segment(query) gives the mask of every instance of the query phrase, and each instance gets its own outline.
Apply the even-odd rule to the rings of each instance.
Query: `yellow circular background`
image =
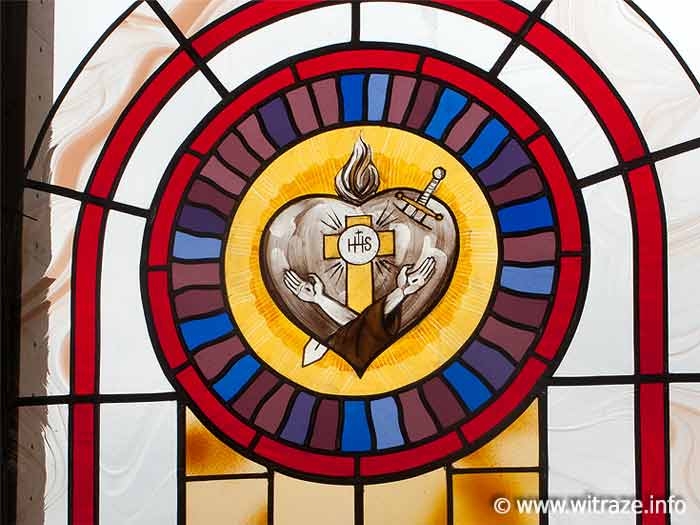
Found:
[[[298,144],[271,163],[252,184],[236,212],[226,245],[225,275],[229,304],[240,332],[260,358],[282,375],[308,389],[322,393],[344,395],[378,394],[396,389],[421,379],[439,367],[455,354],[474,331],[486,308],[494,285],[498,254],[498,246],[494,219],[484,195],[468,171],[447,151],[427,140],[406,131],[379,126],[359,126],[325,132]],[[395,187],[408,187],[422,190],[430,180],[432,169],[442,165],[448,173],[434,194],[450,207],[456,219],[459,233],[459,255],[451,284],[437,306],[421,321],[381,354],[360,378],[344,360],[330,350],[322,360],[302,369],[302,353],[309,336],[284,316],[272,299],[264,284],[259,263],[259,251],[264,228],[274,214],[291,200],[307,194],[335,194],[334,181],[336,174],[347,160],[360,133],[373,150],[373,159],[380,175],[380,191]]]

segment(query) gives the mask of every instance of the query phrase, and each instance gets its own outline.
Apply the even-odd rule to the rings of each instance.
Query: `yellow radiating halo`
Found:
[[[370,395],[391,391],[421,379],[449,360],[472,334],[486,309],[494,284],[498,255],[498,245],[493,215],[482,192],[468,171],[448,152],[432,142],[406,131],[380,126],[357,126],[322,133],[295,146],[271,163],[252,184],[239,206],[228,235],[225,256],[225,277],[229,303],[239,331],[259,357],[283,376],[313,391],[341,395]],[[460,249],[452,281],[442,299],[423,319],[381,354],[360,378],[344,360],[331,351],[320,361],[302,369],[302,353],[309,336],[289,320],[275,304],[264,284],[259,263],[259,251],[265,226],[276,212],[293,199],[310,194],[335,194],[334,180],[337,172],[343,166],[360,134],[373,149],[373,158],[381,179],[379,191],[395,187],[424,188],[436,166],[443,166],[448,174],[435,193],[452,211],[457,221]]]

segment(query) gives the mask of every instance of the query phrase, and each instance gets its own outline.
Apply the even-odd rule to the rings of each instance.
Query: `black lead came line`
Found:
[[[351,42],[354,44],[359,44],[361,37],[361,7],[359,1],[354,1],[351,6]]]
[[[102,207],[108,210],[112,210],[144,218],[148,218],[150,213],[148,210],[127,204],[101,198],[69,188],[55,185],[31,179],[26,179],[23,186],[27,189],[31,189],[67,198],[84,203],[94,204]]]
[[[625,3],[640,17],[644,20],[668,48],[682,68],[696,90],[700,95],[700,82],[676,47],[669,38],[660,28],[651,17],[644,12],[636,3],[636,0],[624,0]]]
[[[30,396],[18,397],[16,400],[16,406],[20,407],[57,405],[83,403],[100,404],[118,404],[141,403],[155,403],[181,400],[181,396],[176,392],[161,392],[159,393],[140,393],[76,395],[77,394],[40,396]]]
[[[214,73],[203,58],[195,51],[190,40],[185,35],[157,0],[147,0],[147,3],[172,35],[177,41],[180,46],[194,62],[196,66],[217,92],[222,99],[226,98],[229,94],[229,91],[218,77]]]
[[[129,8],[125,11],[116,19],[112,23],[97,40],[80,62],[64,86],[47,114],[35,139],[33,145],[31,152],[24,167],[25,176],[31,171],[38,156],[41,145],[43,142],[55,115],[78,78],[103,44],[114,32],[141,4],[143,0],[137,0],[132,3]]]
[[[542,0],[532,12],[527,20],[518,32],[513,37],[503,52],[499,57],[489,72],[489,75],[494,78],[498,77],[507,63],[512,57],[523,42],[528,33],[541,18],[553,0]]]
[[[578,185],[579,188],[585,188],[614,178],[626,172],[651,164],[655,164],[658,162],[693,151],[700,148],[700,137],[677,144],[661,149],[625,163],[621,163],[579,180]]]

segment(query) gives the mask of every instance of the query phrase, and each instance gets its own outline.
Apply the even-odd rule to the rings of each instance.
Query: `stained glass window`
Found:
[[[700,519],[697,437],[700,378],[697,207],[700,191],[695,171],[700,143],[700,54],[691,22],[700,12],[694,2],[531,0],[325,1],[162,0],[141,2],[64,0],[13,5],[13,13],[27,23],[26,144],[22,209],[21,316],[17,342],[16,369],[9,368],[10,520],[19,524],[445,524],[597,523],[692,524]],[[583,508],[522,507],[527,502],[585,502]]]

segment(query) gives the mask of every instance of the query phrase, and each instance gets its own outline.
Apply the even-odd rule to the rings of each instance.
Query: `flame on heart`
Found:
[[[351,155],[346,163],[336,176],[335,181],[336,192],[343,200],[356,204],[361,204],[376,194],[379,187],[379,174],[377,169],[372,160],[372,149],[360,136],[356,141]]]

